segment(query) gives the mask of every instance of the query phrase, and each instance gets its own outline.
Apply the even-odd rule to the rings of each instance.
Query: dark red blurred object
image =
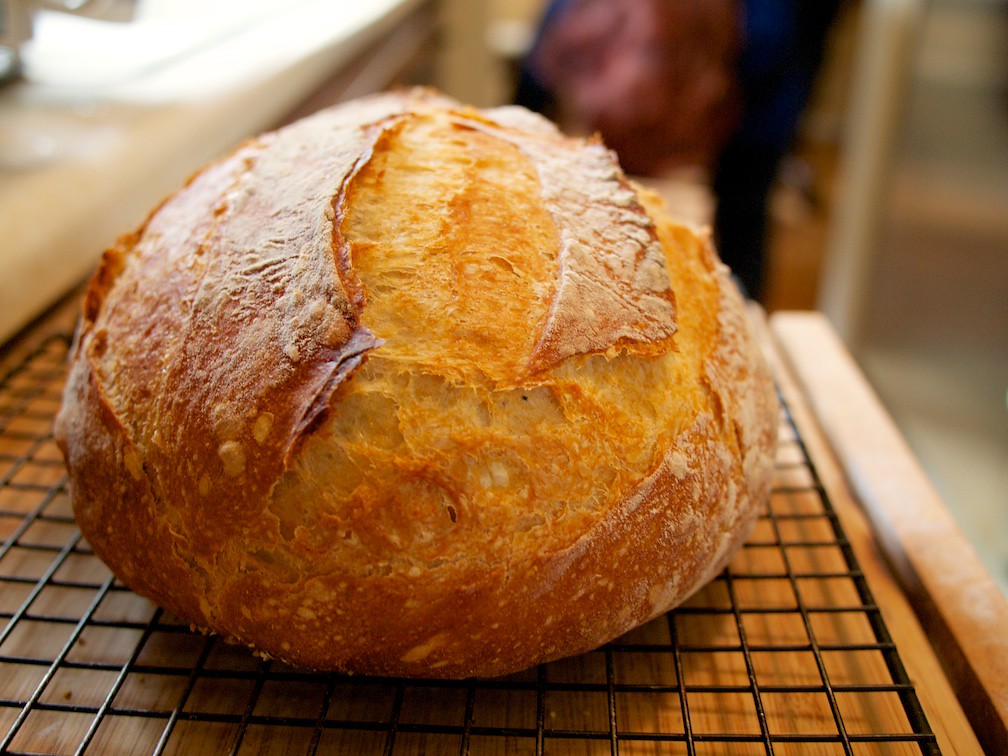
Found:
[[[630,173],[650,176],[681,165],[711,166],[736,125],[740,109],[736,68],[741,41],[741,24],[736,0],[569,0],[545,28],[530,64],[541,84],[553,93],[559,111],[555,115],[569,132],[600,132],[605,142],[619,154],[622,165]]]

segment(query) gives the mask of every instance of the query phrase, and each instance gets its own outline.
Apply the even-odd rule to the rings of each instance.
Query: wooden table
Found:
[[[686,752],[688,739],[700,752],[843,752],[833,733],[840,713],[853,752],[921,752],[914,742],[897,744],[871,738],[908,726],[899,702],[903,687],[886,683],[889,646],[863,634],[851,617],[880,615],[943,753],[1003,752],[1005,745],[1008,615],[1005,600],[963,540],[861,375],[822,316],[810,313],[752,314],[794,425],[784,429],[771,510],[728,571],[674,614],[655,621],[597,652],[500,680],[436,684],[305,675],[190,632],[117,584],[74,534],[58,459],[48,434],[47,413],[54,411],[64,342],[45,339],[70,330],[78,304],[73,296],[0,352],[0,375],[16,371],[0,388],[0,539],[0,620],[16,627],[0,641],[0,738],[14,726],[11,749],[72,753],[83,741],[96,751],[147,753],[161,745],[173,752],[238,749],[264,753],[337,752],[472,752]],[[843,533],[829,530],[832,514],[812,511],[822,490]],[[863,579],[873,604],[846,611]],[[833,564],[848,545],[858,570]],[[26,389],[31,376],[48,376],[42,394]],[[32,537],[51,545],[29,548]]]

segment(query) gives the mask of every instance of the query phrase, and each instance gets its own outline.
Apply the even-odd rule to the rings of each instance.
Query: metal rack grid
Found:
[[[493,680],[430,681],[303,673],[212,637],[199,635],[120,584],[91,552],[72,520],[62,460],[50,433],[64,378],[67,338],[54,336],[0,381],[0,753],[184,753],[188,752],[277,753],[777,753],[938,752],[937,743],[852,550],[788,412],[783,413],[775,485],[768,510],[744,548],[721,575],[686,604],[594,652]]]

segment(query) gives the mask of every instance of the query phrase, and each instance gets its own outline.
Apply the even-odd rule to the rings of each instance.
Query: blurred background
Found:
[[[182,0],[0,0],[0,240],[0,343],[8,339],[84,278],[104,247],[193,170],[243,138],[344,99],[400,84],[430,84],[477,106],[532,103],[573,132],[601,131],[629,169],[648,178],[697,221],[716,224],[726,257],[732,256],[743,283],[767,310],[821,309],[828,315],[886,404],[942,496],[996,579],[1008,589],[1008,1],[998,0],[874,0],[825,2],[545,0],[224,0],[211,4]],[[750,214],[718,217],[718,196]]]

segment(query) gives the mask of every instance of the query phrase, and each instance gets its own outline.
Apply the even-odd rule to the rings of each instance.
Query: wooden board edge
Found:
[[[815,417],[762,312],[757,310],[751,313],[757,335],[806,449],[854,552],[898,650],[902,661],[943,753],[980,754],[982,750],[972,724],[966,715],[930,641],[898,579],[891,570],[877,541],[872,527],[851,491],[840,462]]]
[[[870,523],[873,535],[911,604],[982,746],[988,753],[1000,752],[1008,740],[1008,602],[944,506],[895,424],[826,318],[820,313],[791,312],[772,315],[769,324],[772,339],[788,373],[836,459],[848,490]]]
[[[4,343],[0,344],[0,378],[4,377],[24,361],[28,355],[41,346],[45,341],[53,336],[72,336],[81,311],[84,284],[77,287],[55,302],[51,307],[12,336]]]

